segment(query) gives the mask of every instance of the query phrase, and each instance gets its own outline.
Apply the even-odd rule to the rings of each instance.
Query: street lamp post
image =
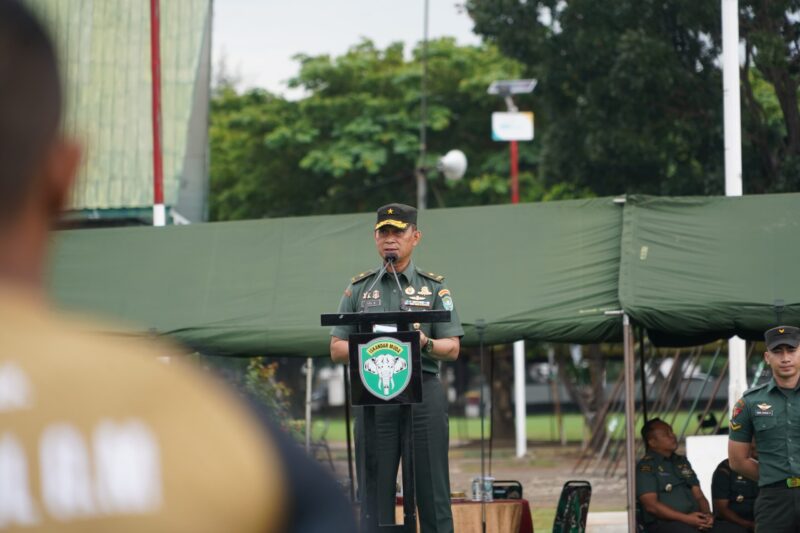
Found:
[[[515,426],[516,444],[516,457],[520,458],[525,456],[527,452],[525,375],[525,344],[522,339],[513,343],[514,377]],[[493,136],[498,140],[508,140],[510,144],[510,170],[511,200],[512,204],[519,204],[518,161],[518,140],[533,140],[533,126],[531,113],[529,125],[526,117],[522,117],[522,131],[518,131],[512,125],[508,138],[498,137],[493,127]],[[532,93],[538,81],[532,79],[522,80],[502,80],[494,81],[487,90],[488,94],[504,97],[508,113],[512,116],[520,115],[511,95]],[[525,126],[530,125],[530,134]]]

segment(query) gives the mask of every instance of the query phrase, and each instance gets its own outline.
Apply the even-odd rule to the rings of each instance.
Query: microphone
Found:
[[[401,311],[405,311],[407,309],[403,302],[402,297],[404,292],[401,285],[395,265],[398,256],[394,253],[388,253],[384,256],[385,262],[384,267],[393,274],[398,289],[398,293],[400,298],[400,304],[399,306]]]
[[[381,267],[375,278],[365,292],[368,293],[372,291],[372,290],[381,278],[387,271],[387,267],[391,264],[394,269],[394,262],[397,258],[396,254],[387,254],[384,261],[381,265]],[[359,312],[365,312],[365,302],[362,297],[359,307]]]

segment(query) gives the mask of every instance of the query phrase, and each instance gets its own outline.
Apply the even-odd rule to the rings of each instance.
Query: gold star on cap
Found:
[[[388,208],[387,214],[391,214],[390,215],[394,213],[394,210],[390,208],[389,210]],[[780,332],[783,333],[783,331]]]
[[[783,328],[781,328],[778,330],[780,334],[783,334],[785,331],[785,329]]]

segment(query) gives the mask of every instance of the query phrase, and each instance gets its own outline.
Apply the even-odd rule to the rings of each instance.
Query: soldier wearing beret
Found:
[[[648,450],[645,455],[636,465],[636,490],[640,513],[640,521],[647,533],[693,533],[698,531],[729,532],[723,525],[715,524],[708,502],[703,494],[694,470],[686,457],[675,453],[678,446],[677,439],[670,425],[655,417],[645,423],[641,431],[642,437]]]
[[[374,239],[381,262],[387,264],[387,271],[378,279],[379,267],[353,277],[345,290],[339,306],[339,312],[419,310],[449,310],[453,314],[450,322],[418,325],[422,350],[423,384],[423,402],[413,406],[415,483],[421,533],[449,533],[453,531],[448,462],[449,437],[446,395],[439,378],[440,361],[454,361],[459,355],[461,337],[464,333],[454,306],[452,295],[444,283],[444,277],[419,268],[412,262],[412,254],[422,237],[417,225],[417,210],[410,206],[395,203],[378,208]],[[400,412],[398,406],[383,406],[376,410],[376,424],[380,442],[378,454],[378,510],[380,523],[393,523],[395,510],[395,487],[400,457]],[[355,330],[351,327],[337,326],[331,330],[330,352],[333,362],[348,363],[349,357],[347,338]],[[356,410],[356,455],[361,455],[361,418]]]
[[[713,474],[711,487],[713,508],[719,523],[728,522],[737,533],[744,533],[754,530],[755,525],[754,518],[754,507],[756,498],[758,494],[758,484],[730,468],[729,460],[727,458],[718,465]],[[753,442],[751,442],[751,456],[757,459],[757,453]]]
[[[800,344],[800,329],[790,326],[779,326],[765,331],[766,350],[764,357],[772,372],[772,377],[767,383],[749,389],[735,405],[731,416],[728,453],[731,467],[742,475],[758,481],[759,493],[755,506],[756,531],[773,533],[800,532],[800,390],[800,354],[797,349]],[[750,456],[749,445],[754,437],[759,459]]]

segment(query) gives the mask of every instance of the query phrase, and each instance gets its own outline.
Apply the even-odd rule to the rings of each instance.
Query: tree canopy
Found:
[[[420,152],[422,48],[418,45],[407,58],[402,44],[394,44],[382,50],[366,39],[340,57],[299,55],[299,74],[289,84],[304,90],[306,96],[294,102],[258,89],[240,93],[231,85],[218,86],[212,101],[211,126],[211,213],[214,220],[367,211],[392,200],[416,204],[415,172]],[[458,46],[451,38],[431,41],[428,48],[428,154],[423,166],[429,170],[429,207],[505,203],[509,197],[509,157],[507,143],[493,142],[490,137],[491,112],[506,109],[503,100],[485,93],[492,80],[520,77],[522,65],[501,55],[494,46]],[[571,197],[582,191],[558,183],[545,188],[536,171],[540,148],[534,143],[520,143],[520,188],[523,201]],[[461,182],[447,183],[435,169],[436,160],[453,147],[466,152],[469,162],[468,174]],[[522,101],[520,108],[531,107]]]
[[[567,0],[467,0],[467,8],[475,23],[476,32],[524,65],[527,74],[539,79],[533,106],[539,113],[542,150],[540,172],[549,183],[562,182],[588,187],[597,194],[637,193],[668,194],[720,194],[723,190],[722,82],[718,58],[721,51],[721,3],[686,0]],[[800,143],[800,121],[797,98],[800,77],[798,41],[800,25],[798,0],[740,0],[740,26],[747,57],[742,68],[744,187],[746,193],[797,191],[800,177],[796,169]]]

